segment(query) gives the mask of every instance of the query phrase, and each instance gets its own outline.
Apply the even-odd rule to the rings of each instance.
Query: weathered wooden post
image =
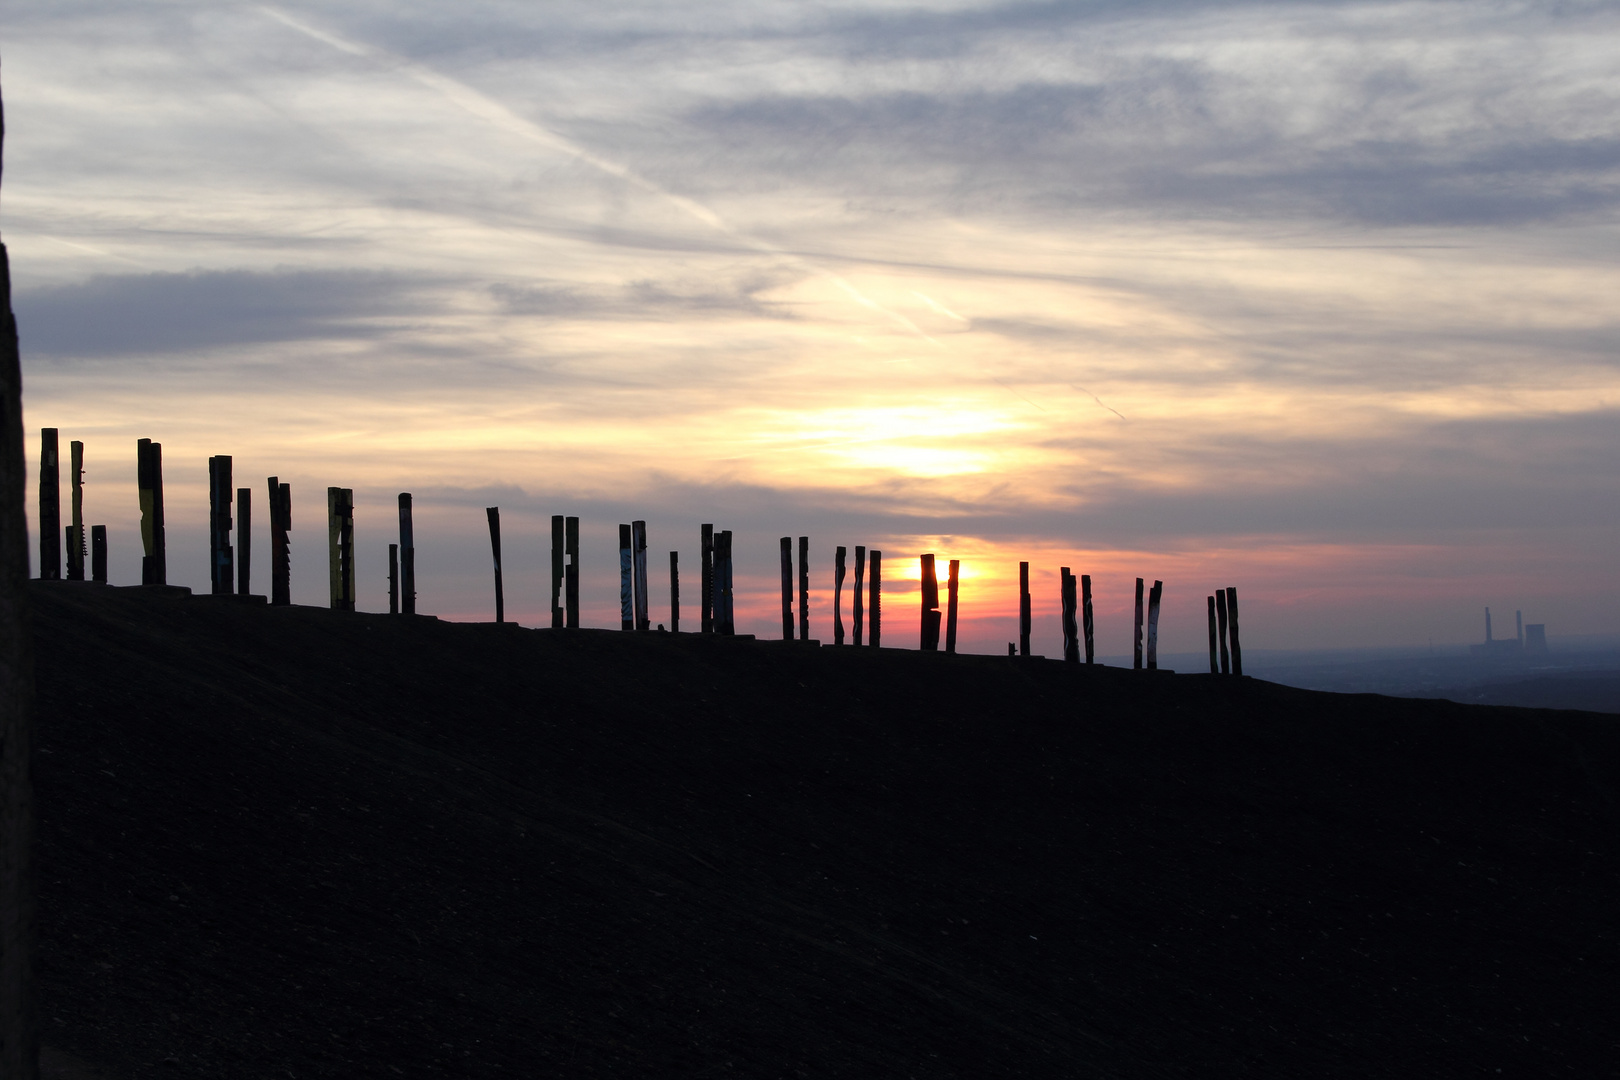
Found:
[[[1232,666],[1232,674],[1242,676],[1241,648],[1239,635],[1237,591],[1235,587],[1230,587],[1225,590],[1226,594]]]
[[[799,636],[801,641],[810,641],[809,618],[809,538],[802,535],[799,539]]]
[[[1061,583],[1060,589],[1061,605],[1061,618],[1063,637],[1063,657],[1065,662],[1078,663],[1080,654],[1078,623],[1076,615],[1077,602],[1076,580],[1068,567],[1060,567]]]
[[[1019,656],[1028,657],[1031,652],[1032,611],[1029,587],[1029,562],[1020,562],[1019,637]]]
[[[399,576],[398,543],[390,543],[388,549],[389,615],[399,615]]]
[[[237,535],[236,539],[237,557],[237,591],[239,595],[246,596],[251,595],[251,488],[237,488]]]
[[[1094,619],[1090,575],[1081,575],[1081,615],[1084,643],[1085,663],[1091,666],[1094,662]]]
[[[946,631],[946,654],[954,654],[956,650],[958,610],[960,560],[952,559],[948,565],[948,589]]]
[[[713,523],[700,525],[700,634],[709,634],[714,632],[714,530]]]
[[[107,564],[107,534],[105,525],[91,526],[91,568],[93,582],[104,584],[108,582]]]
[[[490,507],[486,508],[492,551],[494,572],[496,624],[504,624],[504,596],[502,574],[499,507]]]
[[[83,514],[84,442],[75,440],[70,442],[70,459],[71,523],[68,527],[67,538],[67,580],[85,581],[86,539]]]
[[[621,631],[632,631],[635,625],[634,620],[633,552],[632,550],[631,525],[620,523],[619,534],[621,585],[620,597],[621,605]]]
[[[39,511],[39,551],[40,555],[39,578],[43,580],[60,580],[62,535],[60,518],[59,491],[58,428],[42,428],[41,433],[40,471],[38,495]]]
[[[1220,662],[1220,674],[1225,675],[1231,674],[1230,657],[1228,647],[1228,624],[1227,601],[1225,590],[1219,588],[1215,595],[1219,640]]]
[[[1209,595],[1207,599],[1208,613],[1208,631],[1210,674],[1215,675],[1220,673],[1218,654],[1218,640],[1216,602],[1214,595]]]
[[[870,553],[870,577],[869,628],[870,646],[875,649],[880,647],[881,633],[881,551],[873,549]]]
[[[834,576],[835,580],[834,601],[834,644],[840,646],[844,644],[844,627],[842,617],[842,593],[846,572],[846,549],[843,545],[835,548],[835,559]]]
[[[354,557],[353,552],[353,490],[334,486],[328,488],[329,532],[329,567],[330,607],[334,610],[355,611]]]
[[[228,455],[218,455],[208,458],[210,485],[210,559],[212,595],[231,595],[234,589],[233,549],[230,542],[232,523],[232,458]]]
[[[400,580],[400,601],[402,613],[409,615],[416,613],[416,590],[414,550],[413,504],[412,493],[398,493]]]
[[[938,651],[941,620],[935,554],[928,553],[920,555],[921,567],[921,604],[920,651]]]
[[[1143,650],[1144,594],[1144,580],[1137,577],[1135,587],[1134,634],[1134,655],[1133,670],[1142,670],[1144,661]]]
[[[1158,623],[1162,593],[1162,582],[1156,580],[1151,589],[1149,597],[1146,652],[1147,668],[1151,670],[1157,670],[1157,639]]]
[[[678,551],[670,551],[670,594],[671,616],[670,633],[679,633],[680,609],[680,600],[678,558]]]
[[[716,594],[716,610],[714,615],[717,633],[726,636],[735,635],[733,582],[732,533],[729,529],[715,533],[714,573]]]
[[[852,642],[854,647],[860,647],[863,642],[863,629],[864,593],[867,553],[865,547],[857,545],[855,549],[855,558],[854,585],[852,597]]]
[[[579,518],[575,516],[567,516],[565,520],[565,553],[567,560],[565,575],[566,628],[577,629],[580,624],[579,582],[580,572]]]
[[[564,628],[563,590],[565,574],[565,528],[563,515],[553,515],[551,519],[551,551],[550,555],[551,577],[550,602],[550,624],[552,628]]]
[[[792,550],[791,537],[781,537],[780,542],[782,627],[784,641],[794,641],[794,624],[792,607],[793,591]]]
[[[291,529],[290,508],[290,484],[278,483],[278,477],[268,477],[268,494],[271,530],[271,605],[286,606],[290,604],[290,554],[288,533]]]
[[[142,585],[166,585],[166,544],[163,497],[161,444],[142,438],[138,443],[138,484],[142,514],[141,528],[144,550],[142,566]]]
[[[632,541],[635,595],[635,625],[637,630],[643,632],[649,631],[651,627],[649,610],[650,604],[648,593],[647,551],[646,525],[645,521],[633,521],[632,526]]]

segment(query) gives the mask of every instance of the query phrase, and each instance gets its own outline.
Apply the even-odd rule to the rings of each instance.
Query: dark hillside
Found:
[[[1008,1077],[1613,1075],[1620,1057],[1614,990],[1620,983],[1620,734],[1616,718],[1293,690],[1265,683],[961,657],[592,631],[564,633],[236,603],[68,583],[35,584],[39,666],[42,970],[45,1041],[98,1064],[109,1077]]]

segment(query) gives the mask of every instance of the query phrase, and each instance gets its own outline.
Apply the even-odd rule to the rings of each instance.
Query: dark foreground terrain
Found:
[[[117,1077],[718,1077],[1601,1076],[1620,1069],[1620,722],[1611,717],[1293,690],[1261,682],[965,657],[590,631],[568,633],[291,609],[68,583],[37,583],[33,592],[39,659],[42,1016],[46,1041]]]

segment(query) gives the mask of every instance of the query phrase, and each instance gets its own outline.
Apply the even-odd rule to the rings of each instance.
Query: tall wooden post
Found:
[[[1235,587],[1230,587],[1225,590],[1226,596],[1232,668],[1232,674],[1242,676],[1241,648],[1239,635],[1237,591]]]
[[[504,623],[504,593],[503,589],[499,507],[490,507],[486,509],[492,549],[494,576],[496,624]]]
[[[946,627],[946,653],[952,654],[956,653],[960,560],[953,559],[948,562],[948,589]]]
[[[680,609],[680,599],[678,557],[678,551],[670,551],[670,594],[671,616],[670,633],[679,633]]]
[[[873,549],[870,553],[870,575],[869,630],[870,646],[875,649],[880,647],[881,635],[881,551]]]
[[[834,585],[834,604],[833,618],[834,645],[843,646],[845,635],[842,617],[842,593],[846,572],[846,548],[838,545],[835,550]]]
[[[1134,656],[1133,669],[1140,671],[1143,667],[1144,582],[1142,578],[1137,578],[1135,585],[1134,632]]]
[[[84,442],[75,440],[70,442],[70,483],[71,499],[70,506],[71,522],[68,528],[66,558],[68,580],[85,581],[86,534],[84,526],[83,505]]]
[[[938,651],[941,619],[939,600],[935,554],[929,553],[920,555],[921,599],[920,651]]]
[[[1220,674],[1227,675],[1231,673],[1230,658],[1228,647],[1228,623],[1227,600],[1225,589],[1218,589],[1215,597],[1219,639],[1220,665]]]
[[[781,583],[781,608],[783,641],[794,641],[794,623],[792,607],[793,593],[792,545],[791,537],[780,538]]]
[[[646,525],[645,521],[634,521],[632,525],[632,545],[635,595],[634,614],[636,630],[644,632],[650,630],[647,560],[646,552],[647,548]]]
[[[714,615],[717,633],[727,636],[735,635],[734,606],[734,592],[732,546],[733,537],[731,530],[723,530],[715,533],[715,560],[714,571],[716,594],[716,610]]]
[[[634,630],[634,599],[632,542],[630,525],[621,523],[619,527],[620,582],[621,630],[627,632]]]
[[[1150,590],[1148,612],[1146,654],[1146,665],[1149,670],[1157,670],[1157,654],[1158,624],[1163,582],[1156,580]]]
[[[1024,561],[1020,563],[1019,632],[1019,656],[1026,657],[1031,654],[1032,609],[1029,588],[1029,563]]]
[[[700,525],[700,634],[714,633],[714,527],[712,523]]]
[[[38,496],[39,510],[39,551],[40,557],[39,576],[40,580],[60,580],[62,533],[59,502],[59,489],[58,428],[42,428],[41,433],[41,446]]]
[[[232,458],[228,455],[218,455],[208,458],[210,483],[210,579],[212,595],[232,595],[234,588],[234,574],[233,553],[231,542],[233,485],[232,480]]]
[[[1207,599],[1208,615],[1208,633],[1210,672],[1214,676],[1220,673],[1218,654],[1218,640],[1216,602],[1214,595],[1209,595]]]
[[[166,538],[165,534],[161,444],[142,438],[138,443],[138,484],[142,517],[141,527],[144,550],[142,566],[142,585],[166,585]]]
[[[1062,612],[1061,617],[1063,636],[1063,658],[1065,662],[1078,663],[1080,658],[1079,633],[1076,611],[1078,603],[1075,577],[1067,567],[1062,567],[1060,592]]]
[[[565,571],[565,586],[566,628],[577,629],[580,624],[579,584],[580,571],[579,517],[568,515],[565,519],[565,553],[567,560]]]
[[[855,552],[854,586],[852,597],[852,642],[854,647],[860,647],[863,642],[864,591],[867,553],[864,546],[856,545]]]
[[[398,543],[390,543],[388,549],[389,615],[399,615],[399,574]]]
[[[286,606],[290,604],[290,551],[288,534],[291,528],[290,507],[290,485],[279,482],[277,477],[271,476],[267,480],[271,533],[271,605]]]
[[[802,641],[810,641],[809,618],[809,538],[802,535],[799,539],[799,636]]]
[[[237,534],[236,538],[237,558],[237,591],[239,595],[246,596],[251,595],[251,488],[237,488]]]
[[[91,541],[91,572],[93,582],[106,584],[108,580],[107,563],[107,534],[105,525],[96,525],[90,527]]]
[[[355,611],[355,586],[353,536],[353,489],[328,487],[330,607],[334,610]]]
[[[398,500],[400,578],[400,603],[402,613],[409,615],[416,613],[416,589],[414,549],[413,504],[412,493],[399,493]]]
[[[565,554],[564,515],[553,515],[551,519],[551,559],[550,624],[552,628],[564,628],[563,590],[565,573]]]
[[[1081,616],[1084,645],[1085,663],[1091,666],[1094,662],[1094,618],[1090,575],[1080,575],[1081,595]]]

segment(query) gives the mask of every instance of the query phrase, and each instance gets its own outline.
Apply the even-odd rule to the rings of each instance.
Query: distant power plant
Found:
[[[1545,654],[1548,652],[1544,624],[1524,624],[1521,611],[1515,611],[1516,636],[1512,638],[1494,639],[1491,613],[1488,606],[1485,610],[1485,641],[1481,644],[1470,645],[1470,653],[1477,657],[1505,657],[1529,654]]]

